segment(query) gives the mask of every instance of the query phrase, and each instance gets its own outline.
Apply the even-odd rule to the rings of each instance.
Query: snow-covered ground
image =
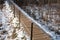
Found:
[[[9,5],[7,1],[5,1],[5,5],[4,3],[5,7],[3,7],[2,12],[0,9],[0,40],[30,40],[30,38],[26,33],[24,30],[24,29],[21,23],[20,22],[20,27],[19,25],[19,21],[18,17],[14,17],[13,11],[12,11],[10,6]]]

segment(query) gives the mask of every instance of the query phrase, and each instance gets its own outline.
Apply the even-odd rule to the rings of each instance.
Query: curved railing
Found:
[[[55,32],[49,31],[51,30],[47,27],[46,26],[46,25],[39,23],[27,14],[22,8],[17,5],[14,1],[10,0],[10,1],[18,10],[22,12],[22,14],[26,16],[26,17],[32,21],[32,23],[36,23],[34,24],[39,25],[37,26],[41,29],[47,34],[51,37],[51,40],[60,40],[60,35],[56,35]],[[32,34],[31,32],[31,37],[32,35]],[[32,26],[31,28],[33,28]],[[32,32],[32,30],[30,31]]]

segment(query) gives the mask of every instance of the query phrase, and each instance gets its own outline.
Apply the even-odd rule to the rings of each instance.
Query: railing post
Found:
[[[20,27],[20,21],[21,23],[20,18],[20,10],[19,13],[19,29]]]
[[[33,23],[31,23],[31,40],[33,39]]]
[[[14,18],[15,16],[15,6],[13,4],[14,10],[13,8],[14,12],[13,11],[14,14]]]

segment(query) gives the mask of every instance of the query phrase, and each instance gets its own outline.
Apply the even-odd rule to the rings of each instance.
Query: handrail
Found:
[[[50,37],[54,40],[56,40],[56,35],[54,35],[54,33],[50,31],[49,30],[45,25],[42,25],[35,20],[31,17],[24,11],[22,11],[24,10],[20,8],[22,7],[20,7],[15,3],[11,0],[10,1],[18,10],[22,12],[23,16],[24,15],[34,23],[37,25],[39,25],[37,26],[45,32],[45,33],[49,35],[49,37]]]

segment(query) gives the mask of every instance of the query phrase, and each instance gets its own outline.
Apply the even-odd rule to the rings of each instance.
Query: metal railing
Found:
[[[44,32],[50,36],[51,40],[60,40],[60,37],[57,38],[55,34],[56,33],[51,32],[48,28],[49,27],[45,27],[47,26],[40,24],[42,23],[39,23],[27,14],[22,8],[17,5],[14,1],[10,0],[10,1],[18,10],[22,12],[22,14],[28,18],[28,19],[32,21],[31,26],[31,40],[32,40],[33,34],[33,24],[39,25],[37,26],[44,31]],[[14,8],[14,10],[15,10],[15,9]],[[15,12],[14,11],[14,13],[15,13]],[[20,16],[19,15],[19,17],[20,17]]]

